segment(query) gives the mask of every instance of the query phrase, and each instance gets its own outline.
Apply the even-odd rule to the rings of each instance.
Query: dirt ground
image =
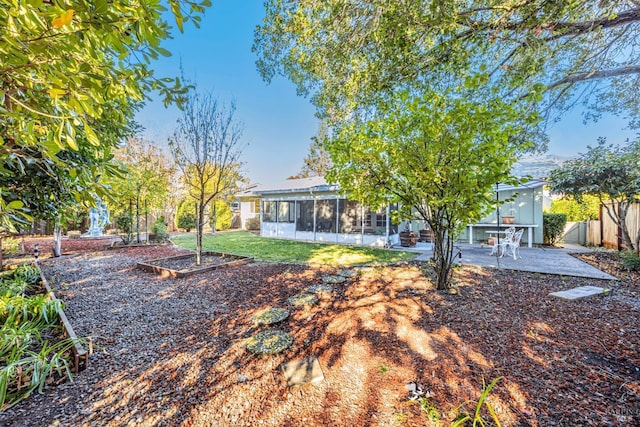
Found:
[[[627,426],[640,424],[640,274],[620,272],[615,261],[616,254],[600,253],[580,255],[584,259],[621,279],[613,282],[465,266],[456,273],[459,294],[436,292],[417,264],[362,269],[315,305],[301,309],[287,306],[286,300],[336,270],[284,264],[253,263],[180,279],[161,278],[134,268],[137,261],[164,257],[181,252],[172,246],[103,250],[104,242],[74,248],[72,254],[40,262],[58,296],[66,302],[65,311],[79,336],[91,336],[96,348],[88,370],[75,375],[74,381],[46,389],[0,415],[0,425],[15,426],[389,426],[416,426],[447,425],[461,412],[474,412],[483,382],[502,377],[489,397],[503,426]],[[293,347],[276,356],[256,356],[245,351],[246,339],[267,327],[253,325],[252,315],[267,307],[289,308],[292,316],[275,326],[294,336]],[[325,374],[322,382],[289,388],[279,369],[281,363],[316,355]],[[583,285],[603,286],[612,289],[607,295],[571,303],[547,296],[551,292]],[[417,402],[409,400],[408,383],[416,382],[427,392],[423,401],[431,416]]]

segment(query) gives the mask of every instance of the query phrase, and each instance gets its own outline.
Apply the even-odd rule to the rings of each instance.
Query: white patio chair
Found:
[[[501,257],[504,256],[509,249],[515,260],[518,258],[519,252],[520,243],[524,229],[520,229],[508,238],[501,242],[502,249],[501,252],[502,252]]]
[[[494,241],[492,249],[490,256],[497,254],[500,255],[501,253],[501,249],[504,250],[503,245],[504,242],[512,238],[515,232],[516,232],[515,227],[509,227],[509,228],[505,230],[505,236],[500,238],[494,238]]]

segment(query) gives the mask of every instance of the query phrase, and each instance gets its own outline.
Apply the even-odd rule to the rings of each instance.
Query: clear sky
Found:
[[[215,92],[221,102],[235,100],[237,106],[236,117],[244,123],[244,141],[247,145],[243,152],[244,170],[252,182],[269,185],[281,182],[289,176],[297,174],[308,151],[311,137],[316,134],[318,122],[314,115],[314,108],[307,99],[297,96],[294,85],[284,78],[278,78],[269,85],[261,79],[255,65],[256,56],[251,51],[254,30],[264,17],[264,6],[260,0],[214,0],[212,7],[208,9],[198,30],[187,24],[183,35],[175,30],[174,38],[162,45],[174,54],[158,61],[154,66],[159,76],[178,76],[181,62],[187,78],[196,81],[199,89]],[[624,122],[613,118],[605,118],[597,123],[583,124],[579,112],[574,112],[552,127],[549,132],[551,139],[548,153],[569,157],[585,151],[587,145],[595,143],[598,136],[606,136],[611,143],[621,143],[634,133],[623,132]],[[137,114],[137,121],[146,128],[145,137],[163,146],[175,127],[179,113],[176,108],[165,109],[160,101],[153,101]]]

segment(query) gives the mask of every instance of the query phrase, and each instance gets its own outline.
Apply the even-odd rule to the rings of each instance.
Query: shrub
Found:
[[[230,207],[228,203],[221,201],[215,201],[215,209],[216,213],[215,218],[215,230],[227,230],[231,228],[232,216],[232,212]],[[212,228],[214,224],[210,224]],[[210,219],[213,220],[213,215]]]
[[[156,240],[161,241],[166,241],[169,236],[167,230],[167,226],[165,223],[165,218],[162,216],[158,217],[152,226],[152,232],[155,236]]]
[[[118,229],[123,235],[123,239],[125,244],[127,244],[131,241],[133,232],[133,217],[127,213],[123,213],[116,217],[116,225]]]
[[[4,238],[2,241],[2,253],[7,254],[18,254],[20,251],[20,240],[16,238],[8,237],[9,238]]]
[[[193,200],[182,200],[178,205],[176,212],[175,218],[175,222],[176,228],[184,230],[188,232],[195,228],[196,224],[195,219],[195,208]]]
[[[562,213],[543,213],[543,232],[544,242],[551,245],[554,245],[560,241],[563,235],[565,226],[567,221],[567,215]]]
[[[245,223],[245,226],[246,230],[260,230],[260,218],[259,216],[255,216],[255,217],[247,219]]]
[[[598,219],[599,215],[599,209],[600,203],[598,198],[594,196],[585,195],[580,203],[571,197],[566,197],[559,199],[552,200],[550,211],[552,213],[566,213],[568,221],[585,221]]]
[[[628,250],[620,252],[620,256],[622,264],[625,269],[629,271],[640,271],[640,254],[632,250]]]

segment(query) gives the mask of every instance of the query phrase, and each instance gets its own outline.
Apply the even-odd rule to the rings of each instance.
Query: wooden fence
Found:
[[[595,231],[594,232],[601,235],[601,245],[608,248],[619,249],[627,249],[622,236],[622,232],[609,216],[605,208],[601,207],[600,222],[600,228],[599,233]],[[629,207],[626,217],[627,228],[631,237],[634,242],[640,228],[640,203],[637,203]],[[617,206],[612,206],[609,203],[610,209],[617,209]]]

